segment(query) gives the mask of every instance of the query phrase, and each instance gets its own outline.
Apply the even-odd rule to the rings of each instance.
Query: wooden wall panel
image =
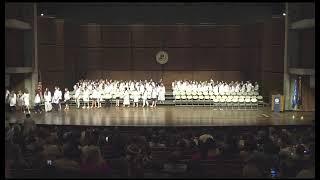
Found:
[[[155,58],[156,53],[161,49],[159,48],[134,48],[133,51],[133,69],[138,70],[161,70],[161,65],[159,65],[156,61],[156,56]]]
[[[162,30],[162,40],[164,44],[164,46],[169,47],[192,47],[191,34],[193,33],[190,28],[183,26],[178,26],[176,27],[166,27],[166,28]]]
[[[192,27],[192,33],[190,38],[192,42],[193,46],[198,47],[216,47],[222,44],[223,32],[221,28],[214,26],[205,26],[201,27]]]
[[[102,40],[103,46],[110,47],[128,47],[131,45],[130,40],[131,32],[127,29],[123,29],[108,27],[102,27]]]
[[[64,45],[64,20],[58,19],[56,21],[55,19],[55,23],[54,21],[56,30],[55,32],[56,34],[56,44],[59,45]]]
[[[284,44],[284,20],[281,16],[280,18],[273,18],[272,21],[272,44],[275,45],[280,45]]]
[[[133,29],[132,34],[132,42],[133,46],[138,47],[161,47],[164,43],[162,35],[163,35],[161,31],[160,30],[147,28],[145,29],[142,27],[138,27],[138,29]]]
[[[301,31],[300,38],[301,45],[300,56],[300,64],[302,68],[314,68],[315,66],[315,33],[314,29],[309,29],[311,30],[307,30]]]
[[[6,66],[10,67],[14,67],[16,66],[20,67],[24,66],[24,50],[23,52],[24,46],[24,37],[23,31],[16,30],[12,29],[6,29],[5,40],[5,62]]]
[[[46,18],[44,17],[40,17],[38,20],[38,40],[39,44],[55,44],[56,42],[56,26],[53,19]]]
[[[100,69],[115,70],[126,70],[130,69],[131,64],[130,60],[131,54],[131,49],[129,48],[105,48],[103,53],[102,66],[101,65]]]
[[[283,74],[284,66],[284,49],[282,47],[278,46],[272,46],[272,59],[270,60],[272,63],[270,69],[271,71],[276,72],[282,72]]]
[[[230,47],[228,46],[235,47],[240,47],[240,39],[241,35],[240,26],[228,26],[223,28],[224,32],[223,37],[223,46],[226,47]]]
[[[167,64],[164,65],[164,70],[182,70],[193,69],[193,65],[194,61],[197,61],[197,59],[192,50],[193,49],[187,48],[171,48],[167,50],[168,54],[169,55]],[[152,55],[154,56],[153,60],[156,61],[155,57],[156,55],[157,54]],[[162,66],[160,65],[158,64],[158,66]]]
[[[90,48],[86,49],[88,52],[88,69],[101,69],[102,66],[103,68],[103,54],[104,52],[102,48]]]

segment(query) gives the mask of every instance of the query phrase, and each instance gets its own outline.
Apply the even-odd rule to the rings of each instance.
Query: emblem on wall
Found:
[[[159,51],[156,55],[156,61],[160,64],[166,64],[168,61],[168,53],[164,51]]]

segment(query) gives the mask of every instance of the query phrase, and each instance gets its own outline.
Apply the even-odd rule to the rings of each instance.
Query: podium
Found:
[[[275,95],[272,95],[272,105],[271,110],[275,112],[283,112],[284,110],[284,96],[279,94]]]

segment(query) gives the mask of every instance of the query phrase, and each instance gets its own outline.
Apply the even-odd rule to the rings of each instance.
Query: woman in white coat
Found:
[[[151,95],[152,103],[151,107],[156,107],[157,98],[158,94],[157,87],[153,87]]]
[[[41,109],[41,105],[40,107],[41,103],[41,97],[39,92],[36,92],[35,99],[34,98],[35,109],[34,107],[35,113],[41,113],[42,112]]]
[[[45,112],[48,112],[52,110],[51,100],[52,96],[51,98],[51,92],[47,89],[49,88],[46,88],[44,93],[45,107]]]
[[[27,89],[26,89],[23,95],[22,94],[23,103],[25,108],[24,109],[24,114],[25,112],[26,108],[28,112],[30,115],[30,95]]]
[[[143,102],[143,106],[141,107],[145,107],[146,104],[147,108],[149,106],[148,99],[148,92],[146,88],[145,90],[142,97]]]
[[[133,92],[134,100],[133,107],[138,107],[140,96],[140,91],[139,93],[138,89],[135,89]]]
[[[97,95],[98,93],[96,87],[94,87],[92,91],[91,98],[92,99],[92,103],[91,108],[97,108]]]
[[[159,94],[158,99],[162,104],[165,100],[165,88],[163,84],[161,83],[162,84],[158,87],[159,89]]]
[[[65,106],[64,110],[69,110],[69,108],[70,94],[68,88],[65,88],[64,98]]]
[[[80,107],[80,103],[81,95],[80,97],[81,92],[81,88],[79,87],[78,87],[75,89],[75,93],[74,97],[78,110]]]
[[[88,110],[90,108],[89,101],[89,96],[90,96],[89,92],[90,94],[89,89],[86,88],[88,87],[85,87],[83,93],[83,98],[84,104],[83,109],[85,109],[86,107],[87,104],[87,108]]]
[[[123,95],[123,107],[127,106],[130,107],[130,97],[129,92],[127,88],[126,87]]]
[[[17,102],[18,110],[22,112],[23,110],[23,102],[22,95],[23,95],[21,90],[19,90],[17,96]]]
[[[10,111],[15,111],[16,107],[17,99],[17,97],[14,91],[12,90],[9,96],[9,99]]]

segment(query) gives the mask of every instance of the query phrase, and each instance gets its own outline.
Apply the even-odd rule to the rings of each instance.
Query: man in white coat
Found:
[[[59,109],[60,99],[60,95],[58,87],[56,85],[55,89],[52,99],[52,103],[53,107],[55,110],[56,111],[60,110]]]
[[[64,98],[65,106],[64,110],[69,110],[69,108],[70,94],[68,88],[65,88]]]
[[[37,92],[35,96],[34,102],[35,106],[35,107],[34,111],[35,109],[35,113],[41,113],[42,112],[41,109],[40,104],[41,106],[41,99],[40,92]]]
[[[9,96],[9,99],[10,111],[15,111],[16,107],[17,99],[17,97],[14,91],[12,90]]]
[[[80,102],[81,96],[80,98],[81,88],[79,87],[78,86],[75,90],[75,95],[74,96],[77,107],[78,108],[80,108]]]
[[[126,87],[123,95],[123,107],[127,106],[130,107],[130,98],[129,91]]]
[[[29,114],[30,114],[30,95],[27,89],[26,89],[23,95],[22,96],[23,102],[25,103],[23,103],[25,107],[24,110],[24,114],[26,109],[27,109]]]
[[[51,92],[47,89],[49,88],[46,88],[44,93],[45,107],[45,112],[48,112],[52,110],[51,100],[52,96],[51,98]]]
[[[58,102],[59,106],[59,110],[61,110],[62,94],[62,92],[59,87],[57,87],[58,91],[59,103]]]
[[[149,106],[148,99],[148,92],[146,88],[145,90],[142,97],[143,101],[143,106],[141,107],[145,107],[146,104],[147,108]]]

